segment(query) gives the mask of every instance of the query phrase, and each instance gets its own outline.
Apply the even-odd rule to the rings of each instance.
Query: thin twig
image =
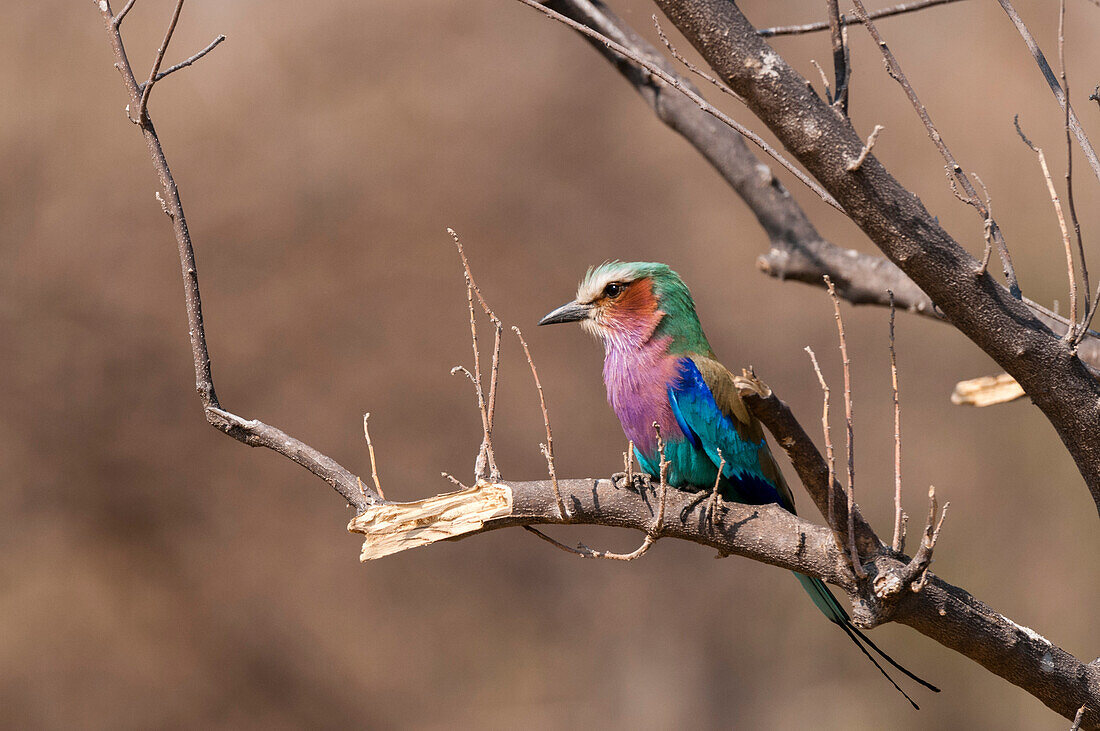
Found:
[[[867,139],[858,157],[850,161],[846,166],[846,170],[853,172],[858,170],[862,165],[872,150],[879,134],[884,129],[883,125],[876,124]]]
[[[1055,187],[1042,149],[1033,144],[1022,131],[1016,114],[1014,121],[1016,130],[1022,141],[1037,155],[1054,209],[1059,223],[1064,246],[1069,284],[1070,309],[1069,326],[1062,338],[1064,342],[1072,343],[1076,342],[1078,322],[1078,304],[1076,276],[1072,255],[1072,247],[1069,233],[1059,197]]]
[[[904,551],[905,540],[901,491],[902,484],[901,475],[901,444],[900,421],[900,408],[897,364],[895,342],[895,310],[893,292],[888,290],[890,301],[889,344],[894,413],[894,445],[895,491],[894,497],[895,507],[895,518],[892,545],[894,550],[900,552]]]
[[[446,472],[439,473],[445,478],[461,489],[470,489],[465,484],[452,475]]]
[[[820,76],[824,89],[826,100],[831,104],[832,101],[831,90],[827,75],[821,65],[814,59],[810,59],[810,63],[816,68]]]
[[[692,73],[707,81],[723,92],[745,105],[746,100],[727,85],[696,66],[679,52],[670,41],[659,22],[657,15],[653,13],[652,18],[658,36],[674,58],[679,61]]]
[[[828,493],[827,522],[836,539],[838,547],[843,555],[848,555],[841,537],[842,533],[835,515],[835,501],[834,486],[836,482],[836,465],[834,448],[831,438],[831,428],[829,415],[830,395],[830,390],[823,376],[814,352],[811,347],[807,346],[803,349],[808,353],[821,388],[823,395],[822,426],[826,451],[826,458],[828,469],[828,476],[827,487]]]
[[[928,134],[948,165],[951,173],[969,197],[964,201],[976,209],[985,221],[989,221],[989,230],[997,246],[1003,264],[1005,277],[1010,291],[1015,298],[1019,299],[1021,295],[1014,267],[1006,243],[998,225],[991,217],[987,208],[978,196],[969,179],[950,151],[909,81],[903,72],[896,58],[881,36],[861,0],[853,0],[855,11],[880,49],[885,60],[888,73],[902,86],[908,98],[924,125]]]
[[[986,204],[986,215],[983,225],[983,237],[985,242],[985,246],[982,258],[978,272],[979,276],[984,275],[987,270],[993,247],[992,226],[993,228],[992,209],[992,205],[990,193],[977,172],[971,172],[972,176],[982,189]]]
[[[826,203],[842,213],[847,214],[837,201],[833,197],[762,138],[710,104],[701,96],[673,75],[631,50],[596,31],[532,0],[517,0],[520,2],[564,24],[580,33],[601,43],[609,49],[648,71],[652,75],[689,98],[703,111],[713,116],[752,142],[805,185]]]
[[[848,114],[849,82],[850,69],[847,64],[847,50],[841,24],[838,0],[826,0],[826,7],[828,18],[834,66],[835,93],[831,103],[835,107],[839,107],[844,116]],[[865,154],[861,156],[861,161]]]
[[[708,521],[711,530],[713,530],[717,516],[717,511],[720,497],[719,490],[720,484],[724,474],[724,469],[727,464],[721,449],[716,447],[716,450],[720,460],[714,485],[707,508],[709,517]]]
[[[652,535],[647,534],[638,548],[629,553],[618,553],[593,549],[580,542],[575,548],[562,543],[531,526],[523,525],[524,529],[534,534],[545,541],[566,552],[585,558],[624,561],[631,561],[639,558],[646,553],[656,540]]]
[[[656,441],[659,459],[659,505],[654,532],[658,535],[663,527],[663,523],[666,504],[667,482],[667,471],[669,466],[669,462],[666,458],[665,451],[665,447],[659,423],[655,421],[652,426],[655,431]]]
[[[534,363],[527,344],[520,330],[516,325],[511,328],[519,340],[526,356],[537,389],[546,435],[546,444],[540,444],[541,451],[546,459],[553,492],[559,514],[563,521],[567,520],[569,515],[566,511],[560,494],[555,470],[552,431],[543,391],[536,367]],[[632,471],[628,469],[628,473]]]
[[[181,12],[184,0],[177,0],[171,20],[164,37],[155,57],[148,79],[142,86],[142,91],[137,110],[137,123],[141,125],[146,118],[148,101],[153,85],[156,83],[159,71],[169,44],[172,37]]]
[[[1083,720],[1084,714],[1087,708],[1087,704],[1082,704],[1076,713],[1072,724],[1069,731],[1079,731]]]
[[[854,508],[854,437],[851,390],[850,363],[838,296],[830,278],[826,275],[824,279],[834,306],[834,312],[837,325],[844,378],[844,393],[846,432],[847,476],[846,493],[849,548],[854,571],[859,578],[866,578],[866,573],[861,565],[855,539]]]
[[[474,280],[472,272],[457,233],[452,228],[447,228],[448,234],[452,237],[462,261],[467,289],[467,295],[472,346],[474,358],[474,370],[472,378],[475,388],[483,429],[483,439],[475,465],[475,479],[479,481],[488,478],[494,481],[501,480],[501,474],[497,466],[492,441],[492,434],[500,344],[501,323],[483,298]],[[475,292],[484,312],[491,320],[496,330],[490,380],[490,392],[488,401],[485,396],[482,378],[475,313],[473,302]],[[469,371],[462,369],[469,376]]]
[[[1098,284],[1096,292],[1093,298],[1092,305],[1086,315],[1079,332],[1077,344],[1087,335],[1095,337],[1090,328],[1097,310],[1100,309],[1100,284]],[[1085,364],[1092,370],[1090,362]]]
[[[496,414],[496,396],[499,373],[500,351],[500,334],[504,329],[504,324],[485,300],[480,287],[478,287],[464,249],[459,239],[459,234],[452,229],[448,229],[447,233],[451,235],[462,259],[462,268],[470,279],[470,283],[486,317],[492,322],[496,331],[493,336],[493,366],[488,381],[488,400],[487,417],[489,434],[493,434],[493,421]]]
[[[894,6],[873,11],[869,14],[872,20],[921,10],[927,8],[956,2],[959,0],[919,0],[915,2],[903,3]],[[772,27],[757,30],[757,35],[764,37],[770,37],[811,33],[830,29],[830,24],[827,20],[804,24]],[[840,22],[845,26],[862,23],[858,17],[840,15]]]
[[[363,415],[363,426],[364,434],[368,449],[371,466],[371,473],[376,492],[384,499],[385,498],[376,469],[376,460],[371,438],[369,432],[369,428],[368,424],[370,413],[368,412]],[[362,488],[361,481],[359,486]]]
[[[155,80],[159,81],[171,74],[184,68],[188,67],[209,53],[227,38],[224,34],[216,37],[210,44],[200,51],[187,59],[179,63],[174,65],[163,71],[158,73]],[[143,81],[142,88],[146,85]]]
[[[115,17],[113,17],[110,22],[114,28],[118,29],[125,17],[134,5],[137,0],[128,0],[128,1]]]
[[[1071,106],[1067,96],[1030,31],[1009,0],[998,0],[1027,46],[1053,94],[1063,109],[1068,108],[1070,126],[1096,177],[1100,182],[1100,162],[1094,149]]]
[[[1065,0],[1060,0],[1059,10],[1058,48],[1061,85],[1067,102],[1064,106],[1063,125],[1067,160],[1065,177],[1067,188],[1067,201],[1072,225],[1076,239],[1078,256],[1080,262],[1084,300],[1084,308],[1086,319],[1092,310],[1090,297],[1091,290],[1080,225],[1076,210],[1073,182],[1073,146],[1070,123],[1071,100],[1065,56],[1065,21],[1066,5]],[[1087,327],[1083,321],[1081,327],[1072,342],[1075,347],[1084,335]]]
[[[950,502],[945,503],[938,522],[936,522],[937,503],[935,487],[930,485],[929,492],[929,513],[921,544],[905,571],[906,579],[914,593],[919,593],[927,583],[928,577],[928,568],[932,562],[933,554]]]

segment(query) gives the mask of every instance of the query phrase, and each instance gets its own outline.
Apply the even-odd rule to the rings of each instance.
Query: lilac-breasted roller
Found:
[[[603,342],[606,351],[603,373],[608,399],[634,449],[641,468],[655,479],[659,473],[659,455],[653,423],[659,424],[668,464],[667,485],[695,491],[718,485],[720,495],[726,500],[755,505],[774,503],[795,513],[793,496],[765,440],[761,425],[742,403],[731,373],[717,360],[702,329],[691,294],[681,278],[665,264],[641,262],[611,262],[589,269],[578,289],[576,299],[546,315],[538,324],[577,322]],[[896,684],[861,643],[865,643],[897,669],[934,692],[939,690],[905,669],[876,647],[851,621],[850,617],[820,579],[794,574],[820,611],[831,621],[836,623],[915,708],[913,700]],[[722,475],[717,472],[724,460]]]

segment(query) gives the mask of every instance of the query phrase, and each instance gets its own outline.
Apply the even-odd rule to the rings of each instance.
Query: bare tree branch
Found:
[[[872,20],[913,12],[936,6],[957,2],[960,0],[918,0],[914,2],[901,3],[894,6],[873,11],[869,14]],[[796,35],[821,31],[830,30],[830,23],[826,21],[796,25],[781,26],[761,29],[756,32],[762,37],[769,37],[789,35]],[[862,23],[858,17],[840,15],[840,23],[845,26]]]
[[[866,562],[869,579],[855,584],[830,529],[810,523],[774,505],[755,506],[724,502],[722,514],[711,517],[690,492],[668,490],[666,515],[684,515],[686,519],[665,521],[661,531],[663,537],[687,540],[716,549],[722,555],[737,555],[823,579],[846,590],[856,601],[853,620],[865,629],[887,621],[899,622],[966,656],[1033,695],[1060,714],[1072,719],[1083,703],[1094,709],[1100,702],[1100,666],[1086,664],[1033,631],[1008,619],[965,591],[928,572],[921,591],[889,591],[911,572],[913,560],[881,546]],[[393,552],[375,554],[374,543],[397,541],[396,535],[419,536],[415,545],[470,536],[506,527],[563,524],[550,480],[498,483],[411,503],[385,504],[370,508],[349,524],[349,530],[365,534],[364,557],[373,558]],[[657,490],[657,486],[600,479],[568,479],[556,483],[570,509],[569,524],[629,528],[648,533],[654,524],[653,497],[643,498],[639,491]],[[781,444],[792,444],[787,452],[804,456],[814,452],[818,465],[808,458],[801,464],[811,474],[828,474],[821,456],[792,416],[795,432],[773,431],[786,421],[773,419],[786,407],[769,392],[767,397],[749,397],[754,410]],[[1100,714],[1086,715],[1082,728],[1097,728]],[[823,480],[816,481],[810,495],[818,499]],[[424,507],[445,501],[448,509]],[[438,522],[425,521],[425,515],[440,517]],[[438,529],[430,541],[422,536]],[[462,520],[467,509],[470,521]]]
[[[896,59],[871,20],[861,0],[853,0],[855,12],[879,47],[885,60],[888,74],[900,84],[925,127],[927,132],[947,164],[949,174],[966,193],[966,198],[959,198],[977,210],[982,217],[984,224],[997,247],[1004,269],[1004,274],[1010,291],[1018,300],[1021,295],[1013,263],[1004,236],[985,203],[977,194],[968,176],[952,154],[931,119],[926,108],[919,99]]]
[[[541,12],[605,46],[611,51],[635,63],[691,100],[702,110],[751,141],[821,198],[824,202],[842,212],[843,210],[830,195],[808,176],[789,161],[777,150],[758,135],[708,103],[692,85],[686,84],[674,74],[669,73],[659,65],[633,53],[631,50],[594,30],[551,8],[549,3],[541,4],[535,0],[517,0]]]
[[[199,52],[181,62],[174,65],[156,75],[155,81],[159,81],[169,75],[184,68],[188,67],[209,53],[221,43],[226,40],[226,35],[219,35],[209,44]],[[143,82],[141,86],[143,89],[147,84]]]
[[[1020,128],[1018,114],[1013,120],[1018,134],[1023,141],[1032,151],[1036,153],[1059,224],[1064,248],[1069,286],[1069,295],[1071,312],[1069,320],[1069,326],[1062,340],[1072,343],[1076,341],[1078,312],[1078,299],[1075,267],[1073,260],[1069,231],[1058,194],[1056,189],[1043,151],[1029,140]]]
[[[902,187],[874,156],[870,156],[856,174],[845,170],[845,161],[856,156],[864,144],[848,121],[835,114],[809,87],[807,82],[761,39],[735,4],[718,0],[657,0],[658,5],[729,86],[747,100],[752,110],[816,178],[828,188],[870,239],[931,297],[950,322],[1015,378],[1052,423],[1077,465],[1100,512],[1100,388],[1083,362],[1022,302],[986,274],[979,274],[979,263],[945,231],[914,194]]]
[[[177,0],[172,17],[161,44],[157,52],[147,81],[141,85],[141,94],[137,109],[137,117],[138,123],[146,117],[147,107],[152,88],[158,79],[159,70],[181,13],[184,0]]]
[[[998,0],[1024,41],[1063,111],[1068,114],[1070,127],[1098,181],[1100,181],[1100,161],[1070,104],[1066,94],[1030,31],[1009,0]]]
[[[767,275],[822,287],[826,273],[833,279],[839,295],[851,303],[888,306],[887,289],[894,292],[897,308],[942,320],[930,298],[889,259],[839,247],[824,239],[772,171],[756,158],[738,134],[716,122],[685,97],[654,81],[648,72],[589,37],[585,38],[632,84],[657,117],[696,148],[746,203],[771,241],[771,249],[757,258],[757,267]],[[676,72],[671,63],[599,0],[549,0],[544,4],[594,29],[675,76]],[[1024,296],[1023,300],[1044,325],[1059,335],[1066,332],[1068,321]],[[1094,368],[1100,368],[1100,335],[1091,331],[1078,347],[1077,356]],[[681,83],[691,84],[680,76]]]
[[[332,486],[358,512],[383,499],[372,490],[359,491],[361,483],[357,477],[334,460],[278,429],[258,420],[242,418],[222,408],[215,391],[209,354],[207,348],[194,251],[178,190],[155,129],[147,111],[142,111],[136,121],[143,134],[161,184],[158,196],[173,225],[183,277],[185,302],[194,364],[197,390],[208,422],[217,429],[250,446],[272,449],[302,466]],[[131,108],[142,110],[142,99],[148,100],[149,84],[142,93],[129,62],[119,30],[122,19],[134,3],[127,3],[117,17],[112,14],[109,0],[98,0],[97,5],[103,18],[119,71],[129,94]],[[176,7],[171,26],[158,53],[158,59],[162,58],[176,21],[181,2]],[[160,64],[157,60],[150,78],[154,79]]]

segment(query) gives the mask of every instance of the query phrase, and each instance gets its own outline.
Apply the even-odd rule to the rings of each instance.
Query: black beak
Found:
[[[545,316],[538,322],[538,325],[543,325],[574,322],[586,319],[591,309],[591,305],[583,304],[574,301],[566,304],[556,309]]]

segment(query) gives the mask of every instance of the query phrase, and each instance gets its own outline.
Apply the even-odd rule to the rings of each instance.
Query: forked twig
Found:
[[[227,39],[224,34],[218,36],[202,50],[181,62],[174,65],[163,71],[158,73],[155,80],[158,82],[169,75],[184,68],[188,67],[202,58],[213,50],[221,43]],[[147,82],[143,82],[140,86],[144,88]]]
[[[562,520],[567,520],[569,516],[565,509],[560,493],[555,470],[552,431],[541,382],[527,344],[520,330],[516,325],[511,327],[519,340],[528,362],[537,389],[546,435],[546,443],[539,446],[546,460],[552,488],[559,514]]]
[[[122,22],[134,5],[134,0],[129,0],[117,15],[113,14],[109,0],[99,0],[96,4],[103,19],[119,73],[129,96],[127,115],[130,121],[137,123],[148,146],[153,164],[161,184],[157,200],[172,222],[182,274],[185,303],[195,376],[194,381],[208,424],[248,446],[268,448],[301,465],[330,485],[359,513],[383,501],[381,497],[365,487],[357,477],[333,459],[277,428],[256,419],[246,419],[222,408],[216,393],[205,334],[201,298],[194,250],[178,189],[161,144],[142,99],[147,103],[150,86],[140,84],[129,61],[120,30]],[[154,68],[158,71],[179,14],[179,2]],[[143,109],[136,121],[129,112],[136,109]]]
[[[840,352],[842,357],[844,380],[844,393],[846,432],[847,476],[846,492],[847,502],[847,532],[853,570],[859,578],[865,578],[866,574],[861,564],[855,538],[854,504],[854,431],[853,427],[850,366],[845,335],[838,297],[835,287],[827,274],[824,279],[834,306],[834,312],[838,330]]]
[[[141,95],[137,110],[137,118],[135,123],[143,124],[146,116],[148,101],[153,85],[158,81],[158,74],[181,13],[184,0],[177,0],[172,17],[161,44],[156,54],[148,79],[141,87]]]
[[[110,19],[111,25],[117,30],[126,16],[135,4],[136,0],[128,0],[119,13]]]
[[[926,584],[928,576],[928,568],[932,562],[933,554],[950,502],[945,503],[938,522],[936,521],[937,504],[935,486],[929,486],[929,513],[920,547],[904,571],[904,583],[909,586],[913,592],[918,593],[923,589]]]
[[[457,233],[451,228],[446,229],[454,241],[463,265],[466,284],[472,347],[474,359],[474,371],[472,375],[467,369],[457,367],[452,369],[452,375],[460,370],[470,378],[474,385],[483,428],[483,438],[475,465],[475,479],[479,481],[487,478],[498,482],[501,478],[501,474],[497,466],[492,441],[492,435],[500,349],[502,324],[483,298],[477,286]],[[486,399],[483,386],[475,313],[473,301],[475,293],[482,308],[495,327],[494,347],[491,366],[489,399]]]

